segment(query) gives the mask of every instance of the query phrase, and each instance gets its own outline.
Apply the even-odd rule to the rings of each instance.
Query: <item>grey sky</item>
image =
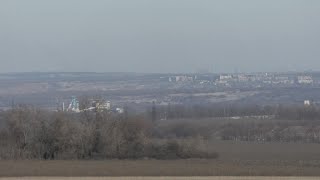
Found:
[[[265,71],[320,70],[320,0],[314,0],[19,0],[0,0],[0,72],[41,71],[78,71],[117,72],[195,72],[201,69],[217,72],[227,71],[231,72],[236,69],[240,72]]]

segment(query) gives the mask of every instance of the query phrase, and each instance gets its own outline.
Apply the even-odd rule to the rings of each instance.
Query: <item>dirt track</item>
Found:
[[[13,178],[0,178],[0,180],[52,180],[76,180],[74,179],[81,180],[132,180],[320,180],[320,177],[21,177],[17,178],[11,177]]]

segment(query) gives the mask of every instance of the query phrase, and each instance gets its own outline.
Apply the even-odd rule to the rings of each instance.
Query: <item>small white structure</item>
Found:
[[[220,78],[219,76],[220,81],[227,80],[231,80],[232,79],[232,75],[220,75]]]
[[[305,100],[304,103],[305,106],[310,106],[311,105],[311,101],[309,100]]]
[[[117,113],[121,114],[124,113],[124,109],[122,108],[116,108]]]
[[[105,105],[107,110],[111,110],[111,102],[109,101],[107,101]]]
[[[187,82],[190,81],[188,82],[194,81],[193,77],[191,77],[184,75],[180,75],[182,76],[175,76],[175,81],[178,82]]]
[[[95,104],[96,110],[100,111],[104,111],[105,110],[110,111],[111,109],[111,102],[109,101],[105,102],[100,102],[102,103],[98,102],[95,102]]]
[[[301,84],[312,84],[314,82],[312,77],[310,76],[298,76],[298,83]]]

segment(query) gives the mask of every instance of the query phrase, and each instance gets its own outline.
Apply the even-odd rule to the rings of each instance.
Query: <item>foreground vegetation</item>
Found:
[[[222,111],[219,107],[206,106],[201,108],[197,106],[190,107],[176,106],[153,107],[150,113],[136,115],[125,113],[120,115],[107,112],[85,112],[79,113],[51,112],[27,106],[19,106],[10,110],[0,113],[0,159],[119,159],[141,159],[145,158],[156,159],[185,159],[194,158],[213,159],[219,156],[215,149],[220,148],[210,146],[211,140],[225,140],[237,142],[249,142],[262,143],[279,142],[286,143],[290,142],[297,143],[320,143],[320,109],[314,106],[306,107],[261,107],[257,106],[239,107],[230,107]],[[164,110],[169,113],[166,120],[160,120]],[[231,115],[230,117],[220,117],[220,112]]]
[[[152,108],[152,112],[138,115],[130,115],[126,113],[120,115],[107,112],[85,112],[77,114],[61,112],[50,112],[28,106],[20,106],[11,110],[0,113],[0,176],[158,176],[320,176],[320,122],[317,118],[320,111],[317,107],[280,107],[272,110],[273,114],[261,115],[241,114],[245,111],[240,111],[239,117],[220,117],[191,114],[181,118],[172,117],[165,120],[160,120],[159,116],[161,109]],[[181,112],[176,108],[177,113]]]
[[[139,159],[143,158],[164,159],[208,158],[216,158],[218,155],[214,152],[208,150],[205,140],[200,136],[181,139],[171,138],[159,138],[152,136],[154,127],[151,121],[146,120],[141,116],[114,115],[107,112],[87,112],[76,114],[61,112],[50,112],[26,106],[21,106],[3,113],[4,124],[0,132],[0,159],[115,159]]]

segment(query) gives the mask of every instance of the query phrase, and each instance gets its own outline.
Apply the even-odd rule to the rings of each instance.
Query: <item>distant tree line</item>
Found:
[[[297,120],[320,120],[320,107],[316,106],[278,106],[276,110],[276,114],[275,114],[278,119]]]
[[[320,107],[316,106],[293,106],[275,105],[271,106],[247,105],[231,105],[233,104],[217,105],[208,104],[206,105],[172,105],[158,106],[155,111],[153,106],[152,112],[152,116],[156,116],[154,115],[157,114],[157,119],[170,119],[193,118],[199,118],[222,117],[233,117],[266,116],[275,117],[276,119],[297,120],[320,120]]]
[[[222,107],[216,107],[209,106],[201,108],[193,106],[173,106],[165,112],[168,112],[168,119],[157,124],[158,126],[155,135],[163,138],[168,137],[176,137],[181,138],[197,136],[198,135],[207,139],[214,139],[238,141],[265,142],[303,142],[320,143],[320,108],[316,106],[269,106],[261,107],[257,106],[229,107],[227,111]],[[227,116],[225,116],[225,111],[229,112]],[[169,107],[163,108],[162,110]]]
[[[220,119],[211,118],[207,119],[178,119],[158,122],[154,132],[154,136],[160,138],[185,138],[198,136],[210,141],[215,140],[243,141],[264,143],[265,142],[289,142],[312,143],[320,143],[320,121],[310,120],[290,120],[268,119],[256,119],[252,118],[234,119]]]
[[[194,106],[172,105],[170,106],[159,106],[157,109],[158,119],[166,121],[160,121],[154,131],[155,135],[162,138],[173,137],[183,138],[188,137],[200,136],[206,139],[214,139],[238,141],[265,142],[303,142],[320,143],[320,108],[316,106],[286,106],[282,105],[272,106],[224,106],[210,105]]]
[[[268,106],[246,105],[242,106],[236,105],[217,105],[208,104],[204,105],[175,105],[157,106],[157,113],[158,119],[168,119],[191,118],[196,118],[219,117],[224,117],[245,116],[257,116],[270,115],[274,115],[276,111],[276,107],[272,106]]]

